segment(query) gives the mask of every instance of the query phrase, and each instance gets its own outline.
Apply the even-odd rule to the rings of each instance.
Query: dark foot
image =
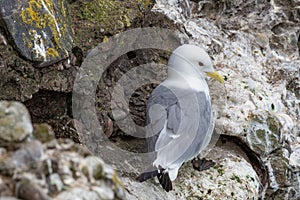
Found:
[[[160,172],[157,170],[152,171],[143,173],[141,174],[137,177],[137,181],[142,182],[143,182],[156,176],[158,177],[159,182],[165,191],[166,190],[168,193],[171,189],[172,191],[172,183],[169,176],[168,172],[164,172],[164,169],[161,169],[162,172]]]
[[[157,176],[161,185],[163,188],[164,189],[168,192],[171,190],[172,190],[172,183],[170,179],[169,175],[166,171],[166,173],[162,172],[163,173],[158,174],[158,176]]]
[[[206,158],[201,159],[195,158],[196,159],[192,160],[193,168],[199,171],[207,170],[208,169],[212,167],[216,164],[214,161],[205,159]]]

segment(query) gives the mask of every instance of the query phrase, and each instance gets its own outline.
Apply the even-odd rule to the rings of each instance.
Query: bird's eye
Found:
[[[204,66],[204,64],[202,62],[198,62],[199,67],[200,66]]]

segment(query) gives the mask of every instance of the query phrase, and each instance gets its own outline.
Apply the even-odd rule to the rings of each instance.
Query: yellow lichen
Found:
[[[127,15],[123,15],[124,21],[126,27],[130,27],[131,25],[131,23],[129,17]]]
[[[31,42],[32,41],[28,42],[28,47],[31,48],[33,47],[33,43]]]
[[[59,57],[59,54],[57,50],[56,52],[56,50],[52,48],[48,48],[46,54],[47,58],[54,57],[52,58]]]
[[[40,28],[45,28],[45,21],[41,20],[42,18],[40,11],[42,7],[42,5],[40,1],[32,1],[32,0],[28,2],[28,7],[22,10],[21,15],[22,21],[27,24],[31,24],[30,25],[34,24],[35,27]]]
[[[109,42],[107,41],[109,40],[107,36],[104,36],[103,41],[103,42],[107,43],[105,42]]]
[[[61,12],[63,12],[61,14],[65,17],[67,17],[65,5],[65,2],[64,1],[60,1]]]
[[[117,186],[121,186],[123,189],[124,187],[123,183],[119,180],[119,179],[116,172],[114,172],[112,179],[112,180]]]
[[[33,47],[33,40],[39,45],[41,40],[46,38],[34,38],[34,34],[36,34],[38,29],[44,29],[49,26],[52,35],[47,37],[51,37],[51,41],[55,48],[48,48],[46,54],[46,58],[55,57],[59,56],[58,50],[61,45],[61,39],[67,31],[66,25],[60,26],[64,20],[55,15],[55,6],[52,0],[31,0],[27,2],[27,7],[22,9],[20,16],[24,23],[29,25],[33,28],[29,32],[30,37],[31,35],[30,41],[26,40],[24,41],[30,49]],[[26,38],[26,34],[22,34],[23,39]]]

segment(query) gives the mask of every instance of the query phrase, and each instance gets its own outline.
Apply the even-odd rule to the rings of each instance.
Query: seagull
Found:
[[[177,177],[179,169],[184,162],[192,160],[194,168],[200,171],[207,169],[215,164],[212,160],[200,159],[197,157],[208,145],[212,136],[214,125],[213,115],[212,111],[208,86],[205,79],[206,75],[224,84],[224,79],[214,68],[210,57],[203,49],[195,45],[188,44],[184,44],[173,51],[168,62],[168,77],[163,82],[154,89],[149,98],[147,105],[147,138],[148,152],[154,152],[155,154],[151,166],[136,179],[140,182],[156,177],[163,188],[168,192],[173,189],[172,183]]]

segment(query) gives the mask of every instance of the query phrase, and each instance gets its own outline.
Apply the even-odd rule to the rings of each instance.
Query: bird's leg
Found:
[[[205,159],[206,158],[199,159],[197,156],[196,158],[192,160],[193,168],[199,171],[207,170],[208,169],[212,167],[216,164],[214,161]]]

